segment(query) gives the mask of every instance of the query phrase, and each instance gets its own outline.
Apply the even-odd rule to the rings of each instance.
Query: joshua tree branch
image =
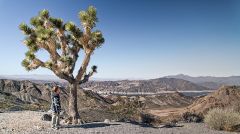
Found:
[[[91,71],[86,75],[84,75],[84,78],[78,83],[82,84],[87,82],[88,80],[89,82],[89,78],[95,73],[93,70]]]
[[[70,69],[70,73],[74,73],[73,72],[75,68],[75,65],[78,59],[78,54],[81,48],[78,46],[76,48],[72,53],[73,57],[73,61],[72,65]]]
[[[76,81],[79,82],[80,82],[83,76],[86,71],[86,69],[89,63],[92,52],[93,51],[88,51],[88,53],[86,53],[81,66],[76,77]]]
[[[57,75],[59,78],[67,80],[69,83],[74,83],[75,81],[73,77],[61,72],[55,71],[57,70],[52,70],[56,76]]]
[[[58,31],[57,34],[57,36],[61,43],[61,47],[62,53],[63,56],[67,55],[67,43],[64,33],[64,31],[60,29],[56,30]]]
[[[39,59],[38,58],[34,58],[30,64],[29,64],[28,68],[32,69],[36,69],[41,66],[43,67],[44,66],[44,62],[43,62]]]

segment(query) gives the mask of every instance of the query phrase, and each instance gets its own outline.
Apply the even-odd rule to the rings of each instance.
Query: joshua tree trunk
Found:
[[[77,86],[78,84],[76,83],[72,83],[74,84],[69,84],[70,89],[69,98],[69,114],[72,120],[73,125],[74,124],[77,124],[78,123],[78,119],[80,119],[80,116],[78,112],[77,105]]]

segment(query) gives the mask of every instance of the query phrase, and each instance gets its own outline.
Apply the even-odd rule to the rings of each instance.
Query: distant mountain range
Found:
[[[165,91],[202,91],[211,90],[211,89],[201,86],[185,80],[173,78],[157,78],[159,79],[141,80],[131,80],[111,81],[91,81],[82,85],[83,88],[88,89],[95,91],[108,92],[133,92],[137,93],[141,92],[142,93],[146,92],[155,93]]]
[[[186,80],[202,86],[207,87],[213,89],[217,89],[223,85],[240,85],[240,76],[236,76],[222,77],[203,76],[195,77],[190,76],[182,74],[178,74],[180,75],[173,75],[164,77],[167,78],[173,78]]]
[[[144,90],[151,91],[155,91],[163,90],[164,87],[168,90],[189,90],[189,86],[190,87],[194,90],[198,89],[202,90],[203,86],[204,88],[213,89],[217,89],[223,85],[240,85],[240,76],[220,77],[205,76],[195,77],[190,76],[182,74],[178,74],[180,75],[174,75],[162,77],[163,78],[144,80],[128,80],[112,79],[96,78],[92,78],[91,77],[92,81],[84,85],[84,87],[89,87],[89,85],[92,85],[91,89],[92,88],[99,91],[104,90],[100,88],[104,88],[105,90],[124,91],[128,89],[128,91],[140,91]],[[0,79],[22,80],[29,80],[38,83],[57,82],[61,83],[65,83],[66,81],[59,78],[53,75],[0,75]],[[196,85],[201,87],[196,89]],[[165,79],[167,78],[176,78],[174,79]],[[186,81],[181,81],[181,80],[185,80]],[[136,84],[131,84],[134,83]]]
[[[53,75],[40,75],[36,74],[34,75],[0,75],[0,79],[4,79],[17,80],[24,80],[39,81],[58,81],[60,82],[65,80],[63,80],[58,78],[57,76]]]
[[[65,80],[63,80],[54,75],[46,75],[35,74],[31,75],[0,75],[0,79],[4,79],[17,80],[28,80],[36,82],[39,81],[48,82],[46,81],[57,82],[65,82]],[[102,81],[115,81],[120,80],[122,79],[103,78],[91,78],[91,80]]]
[[[201,91],[210,90],[210,89],[193,83],[185,80],[173,78],[157,78],[159,79],[139,80],[128,80],[108,81],[97,81],[93,80],[86,83],[81,86],[82,88],[95,91],[108,92],[132,92],[137,93],[141,92],[142,93],[146,92],[155,93],[165,91]],[[52,82],[56,82],[60,84],[65,87],[66,87],[67,83],[64,81],[57,78],[58,77],[40,75],[39,75],[32,76],[25,76],[19,77],[21,76],[2,77],[3,79],[20,80],[24,80],[24,81],[28,80],[37,83],[42,84]]]

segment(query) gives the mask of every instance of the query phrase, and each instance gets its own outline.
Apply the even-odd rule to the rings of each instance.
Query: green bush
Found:
[[[239,126],[240,122],[240,113],[235,111],[232,109],[224,109],[217,108],[210,110],[205,116],[204,121],[210,128],[218,130],[235,131],[236,131],[236,126]]]

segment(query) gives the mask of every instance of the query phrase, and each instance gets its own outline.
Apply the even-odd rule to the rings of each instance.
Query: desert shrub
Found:
[[[144,123],[149,124],[155,121],[155,117],[154,116],[149,114],[141,113],[140,116],[143,124]]]
[[[10,103],[4,102],[0,102],[0,109],[5,109],[11,107],[13,105]]]
[[[131,116],[129,121],[132,123],[140,124],[144,126],[146,126],[146,125],[151,127],[155,127],[160,126],[158,125],[162,123],[161,119],[157,116],[147,113],[146,113],[142,111],[139,111],[137,112],[132,116]]]
[[[240,113],[237,112],[232,109],[224,109],[217,108],[210,110],[205,116],[204,121],[210,128],[218,130],[235,131],[236,131],[236,125],[237,127],[240,123]]]
[[[203,121],[203,116],[199,114],[188,112],[186,112],[182,114],[182,120],[186,122],[194,122],[198,123]]]

